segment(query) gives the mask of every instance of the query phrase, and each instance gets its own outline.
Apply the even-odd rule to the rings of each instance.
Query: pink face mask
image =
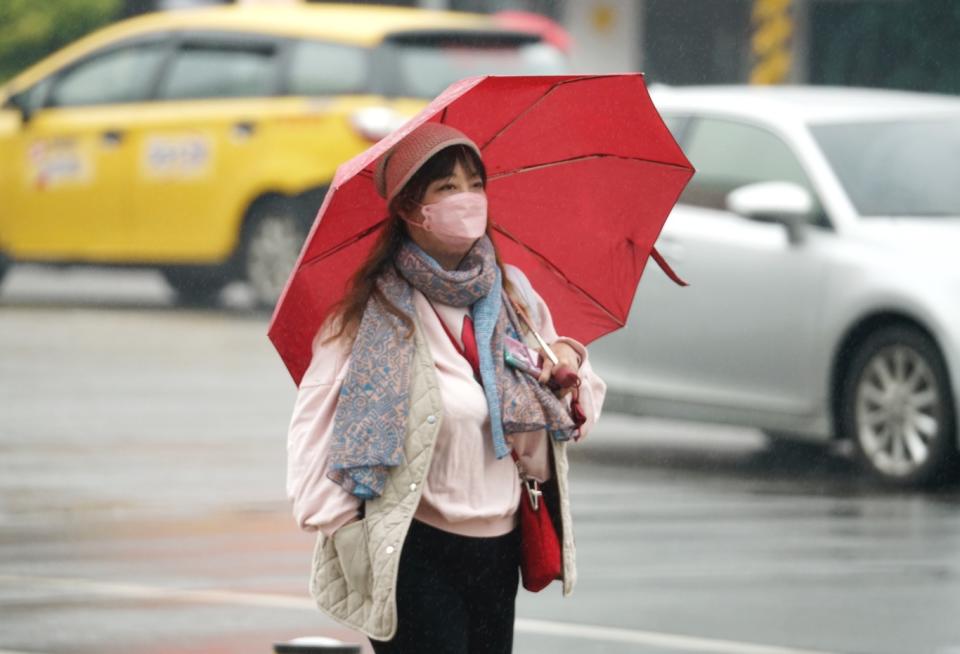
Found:
[[[453,247],[465,247],[470,245],[485,233],[487,221],[487,199],[484,193],[464,192],[448,196],[437,202],[420,206],[424,221],[418,225],[434,234],[442,242]]]

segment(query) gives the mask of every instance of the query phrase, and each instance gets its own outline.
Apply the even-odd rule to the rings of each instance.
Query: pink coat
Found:
[[[512,530],[521,491],[512,457],[496,459],[492,450],[486,401],[467,361],[457,352],[440,322],[441,317],[453,334],[458,334],[467,309],[435,304],[436,314],[422,293],[414,291],[414,304],[434,361],[445,409],[436,446],[415,518],[441,529],[467,536],[497,536]],[[361,501],[327,478],[326,471],[329,458],[337,396],[349,366],[350,352],[342,340],[324,344],[326,333],[322,331],[314,341],[312,360],[300,386],[289,429],[287,489],[296,521],[304,530],[319,530],[328,535],[357,517]],[[537,329],[547,342],[566,342],[578,350],[582,359],[580,401],[587,418],[580,435],[587,435],[599,416],[607,385],[592,371],[585,348],[574,340],[557,337],[547,305],[533,290],[531,314],[538,323]],[[528,473],[542,480],[549,475],[548,449],[544,430],[514,435],[511,441]]]

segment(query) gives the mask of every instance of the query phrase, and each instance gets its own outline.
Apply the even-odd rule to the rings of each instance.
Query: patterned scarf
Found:
[[[421,291],[430,301],[457,307],[469,307],[474,324],[480,363],[480,376],[489,409],[492,443],[497,458],[510,454],[504,435],[545,429],[555,440],[568,440],[576,429],[563,402],[529,375],[504,365],[504,333],[519,339],[519,322],[510,302],[504,302],[501,276],[491,241],[486,236],[480,238],[455,271],[447,271],[409,239],[395,257],[395,267],[381,276],[377,283],[386,298],[412,321],[414,316],[413,289]],[[351,352],[351,363],[339,395],[334,424],[334,439],[328,477],[359,498],[368,499],[381,496],[390,467],[401,465],[409,404],[409,391],[415,344],[412,337],[407,338],[404,323],[372,296],[367,304]]]

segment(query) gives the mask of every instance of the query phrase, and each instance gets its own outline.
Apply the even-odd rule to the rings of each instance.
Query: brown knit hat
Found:
[[[374,175],[374,181],[377,193],[389,203],[426,161],[446,147],[462,144],[471,148],[481,157],[480,151],[476,144],[459,130],[441,123],[427,122],[418,127],[390,149],[378,160]]]

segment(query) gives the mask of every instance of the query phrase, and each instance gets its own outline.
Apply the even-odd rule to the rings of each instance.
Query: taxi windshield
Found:
[[[422,35],[406,35],[392,39],[387,46],[390,54],[388,62],[394,73],[391,84],[393,93],[409,97],[433,98],[450,84],[465,77],[480,75],[549,75],[566,73],[568,69],[566,58],[559,49],[536,38],[527,36],[474,34],[441,37]]]

